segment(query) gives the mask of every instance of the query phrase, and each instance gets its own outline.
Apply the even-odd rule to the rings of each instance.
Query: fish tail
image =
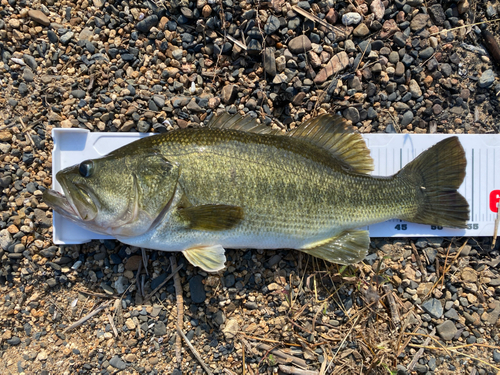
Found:
[[[458,228],[466,228],[466,224],[469,219],[469,206],[466,200],[457,190],[464,180],[466,164],[465,152],[457,137],[450,137],[441,141],[421,154],[407,165],[397,174],[398,178],[404,179],[406,183],[410,182],[416,189],[417,204],[416,211],[411,217],[399,218],[412,222],[424,224]]]

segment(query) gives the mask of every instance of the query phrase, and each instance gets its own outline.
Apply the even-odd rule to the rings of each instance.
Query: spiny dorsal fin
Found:
[[[341,117],[337,115],[324,114],[307,121],[299,127],[285,134],[285,135],[302,139],[330,151],[334,157],[344,162],[348,166],[350,171],[360,173],[368,173],[374,170],[373,160],[370,155],[370,152],[360,134],[353,132],[352,128],[347,126],[346,121]]]
[[[278,134],[280,130],[275,130],[268,126],[258,123],[256,119],[250,116],[242,116],[238,114],[234,115],[224,112],[223,114],[218,116],[214,116],[210,121],[207,126],[211,128],[228,129],[238,130],[258,134]]]
[[[213,117],[207,126],[212,128],[229,129],[237,130],[259,134],[283,135],[298,138],[330,151],[333,156],[344,164],[347,170],[351,172],[362,173],[369,173],[374,170],[373,160],[370,155],[370,152],[360,134],[354,133],[351,127],[348,127],[345,120],[341,117],[336,115],[324,114],[307,121],[299,127],[287,133],[283,133],[279,130],[274,130],[268,126],[260,124],[255,119],[249,116],[232,115],[224,112],[222,115]]]
[[[188,222],[189,227],[192,229],[199,230],[216,231],[229,229],[237,225],[243,218],[243,208],[236,206],[207,204],[207,205],[192,206],[185,208],[181,208],[177,211],[181,217]]]

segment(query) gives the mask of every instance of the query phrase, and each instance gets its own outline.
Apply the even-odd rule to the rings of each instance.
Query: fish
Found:
[[[62,188],[63,193],[48,189],[43,192],[43,200],[56,212],[83,227],[95,232],[113,236],[124,244],[164,251],[181,251],[190,263],[208,272],[217,272],[225,267],[225,249],[295,249],[330,262],[345,265],[362,261],[368,253],[370,238],[365,226],[392,219],[453,228],[465,228],[469,217],[469,204],[457,190],[464,180],[466,164],[465,151],[456,136],[447,137],[420,154],[395,174],[389,177],[371,176],[375,164],[363,139],[341,116],[324,114],[306,121],[301,126],[285,133],[260,124],[253,117],[225,114],[214,116],[206,127],[180,129],[140,139],[113,151],[104,157],[87,160],[58,172],[56,178]]]

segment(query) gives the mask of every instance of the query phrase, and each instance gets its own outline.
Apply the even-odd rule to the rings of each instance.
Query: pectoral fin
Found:
[[[226,259],[225,254],[225,249],[219,245],[213,246],[201,246],[185,250],[182,252],[188,261],[195,266],[199,267],[207,272],[216,272],[224,268]]]
[[[352,264],[360,261],[364,259],[368,251],[370,240],[368,231],[360,230],[344,231],[339,235],[323,241],[313,243],[299,250],[306,253],[333,263],[344,264]]]
[[[187,222],[190,229],[216,231],[229,229],[237,225],[243,218],[243,209],[237,206],[221,205],[202,205],[198,206],[192,206],[180,209],[178,211],[180,216]]]

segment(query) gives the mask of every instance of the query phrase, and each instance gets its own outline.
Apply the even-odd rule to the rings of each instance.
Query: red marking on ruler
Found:
[[[496,213],[497,211],[498,213],[498,206],[500,203],[500,190],[494,190],[490,192],[489,201],[489,206],[491,211]]]

